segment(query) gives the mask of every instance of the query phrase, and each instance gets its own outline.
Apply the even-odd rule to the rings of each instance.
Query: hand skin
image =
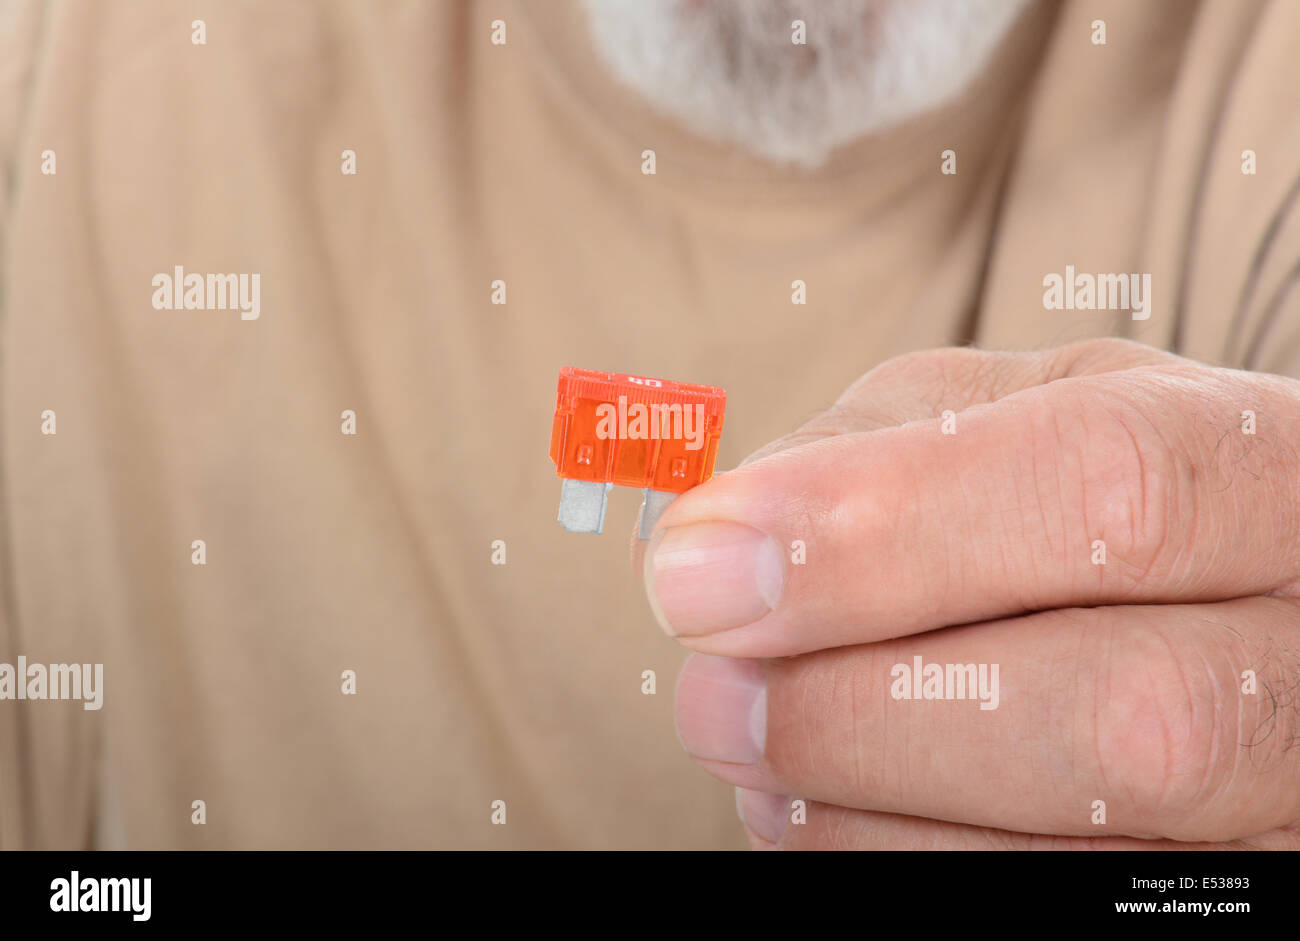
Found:
[[[1300,848],[1300,492],[1300,381],[1210,367],[1126,341],[1100,339],[1033,354],[940,349],[890,360],[856,382],[828,412],[673,503],[660,520],[641,564],[652,607],[664,628],[693,653],[678,680],[676,711],[679,738],[701,767],[733,786],[753,846],[801,849],[1039,849]],[[999,664],[998,708],[983,711],[975,700],[895,700],[890,669],[919,655],[926,664]],[[789,824],[793,798],[806,801],[806,823]],[[804,564],[794,562],[795,540],[807,546]],[[1095,564],[1097,539],[1105,542],[1105,564]],[[1105,823],[1093,823],[1098,800],[1105,802]],[[1255,415],[1254,435],[1244,431],[1247,410]],[[1242,691],[1254,671],[1256,692]]]

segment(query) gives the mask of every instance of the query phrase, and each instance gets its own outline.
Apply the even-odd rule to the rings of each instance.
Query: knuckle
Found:
[[[1098,566],[1100,576],[1114,582],[1118,597],[1135,596],[1146,584],[1166,584],[1186,562],[1184,550],[1198,523],[1196,473],[1192,462],[1181,456],[1180,448],[1162,434],[1158,419],[1110,389],[1091,385],[1086,391],[1076,388],[1050,395],[1046,417],[1032,437],[1039,512],[1058,504],[1063,512],[1069,546],[1091,547],[1095,539],[1105,543],[1106,563]],[[1077,572],[1089,572],[1089,566],[1077,566],[1075,551],[1066,551],[1063,558]]]
[[[1151,347],[1133,340],[1121,337],[1108,336],[1089,339],[1075,345],[1080,348],[1101,357],[1106,354],[1109,358],[1120,358],[1141,353],[1149,355],[1153,351]]]
[[[1128,630],[1121,638],[1106,632],[1104,654],[1097,678],[1093,736],[1099,781],[1143,835],[1176,837],[1207,803],[1226,789],[1233,770],[1235,742],[1226,720],[1232,713],[1231,669],[1223,670],[1216,655],[1194,643],[1164,637],[1158,630]]]
[[[978,351],[962,348],[938,348],[907,353],[885,360],[862,377],[853,388],[875,383],[911,382],[940,379],[960,364],[967,363],[974,357],[982,355]]]
[[[1130,339],[1115,337],[1102,337],[1083,340],[1068,344],[1055,351],[1056,372],[1063,376],[1073,376],[1101,372],[1116,371],[1157,362],[1178,360],[1173,355]]]
[[[1036,354],[985,351],[962,347],[948,347],[908,353],[885,361],[860,378],[841,398],[840,404],[852,408],[867,406],[890,398],[887,390],[902,388],[913,390],[917,399],[936,413],[944,407],[960,407],[970,402],[991,401],[1022,385],[1024,369],[1036,361]],[[919,416],[910,413],[903,420],[910,420]]]
[[[877,670],[875,654],[869,647],[856,647],[850,656],[843,650],[826,650],[769,663],[769,711],[766,761],[781,783],[796,791],[814,783],[814,799],[847,804],[880,788],[882,768],[868,757],[880,753],[884,746],[884,728],[877,709],[869,699],[875,686],[870,679]]]

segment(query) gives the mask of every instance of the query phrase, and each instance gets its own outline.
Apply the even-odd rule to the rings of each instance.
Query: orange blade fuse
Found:
[[[726,392],[715,387],[566,367],[560,373],[549,454],[562,481],[558,521],[569,532],[602,533],[609,490],[616,484],[643,489],[639,538],[648,539],[656,521],[675,496],[709,479],[713,474],[724,416]]]

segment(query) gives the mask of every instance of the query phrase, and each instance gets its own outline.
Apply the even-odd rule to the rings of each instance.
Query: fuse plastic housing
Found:
[[[712,478],[724,419],[726,394],[723,388],[568,367],[560,371],[549,454],[560,478],[641,488],[668,493],[681,493]]]

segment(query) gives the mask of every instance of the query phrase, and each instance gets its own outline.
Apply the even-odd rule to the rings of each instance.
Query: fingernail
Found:
[[[778,842],[789,820],[790,800],[788,796],[736,787],[737,812],[743,824],[757,836],[771,843]]]
[[[748,526],[727,522],[707,522],[667,528],[655,535],[646,553],[644,579],[652,610],[662,628],[671,636],[704,635],[750,624],[774,610],[782,591],[784,576],[784,556],[781,548],[770,536]]]
[[[750,765],[762,758],[765,746],[767,710],[766,686],[761,662],[754,660],[742,660],[694,653],[685,664],[677,685],[675,711],[678,736],[685,750],[694,758]]]

